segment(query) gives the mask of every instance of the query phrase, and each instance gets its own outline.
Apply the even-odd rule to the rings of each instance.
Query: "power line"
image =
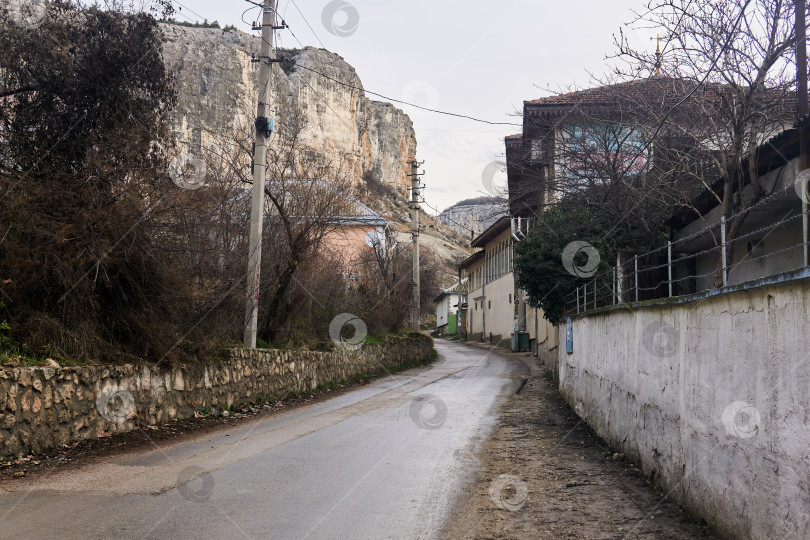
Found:
[[[307,81],[303,79],[303,81],[317,96],[321,97],[323,101],[329,109],[347,128],[352,129],[352,128],[331,106],[328,101],[324,99],[318,91]],[[302,43],[287,25],[287,30],[289,30],[294,39],[297,41],[302,48],[304,47],[303,43]]]
[[[402,104],[430,112],[469,120],[490,125],[505,125],[523,127],[523,123],[519,124],[510,122],[496,122],[485,120],[462,114],[454,113],[426,107],[402,100],[389,97],[382,94],[349,84],[329,76],[306,66],[296,64],[296,67],[300,67],[319,75],[335,83],[346,87],[382,98],[386,100]]]
[[[433,210],[437,212],[437,218],[441,223],[441,218],[444,218],[465,230],[471,233],[476,233],[473,229],[458,222],[448,216],[442,216],[444,212],[426,202],[424,198],[421,202]]]
[[[324,49],[328,49],[323,43],[306,18],[299,8],[294,0],[292,0],[292,4],[301,16],[306,24],[309,28],[315,37]]]
[[[207,21],[207,18],[204,17],[187,6],[176,0],[175,1],[181,8],[185,8],[186,10],[204,21]],[[182,14],[182,10],[178,11]],[[192,20],[188,17],[185,17],[190,20]]]
[[[253,23],[245,21],[244,19],[244,15],[250,11],[257,8],[253,7],[250,7],[243,12],[241,16],[241,21],[242,19],[243,24],[248,25],[253,25]]]
[[[448,216],[445,216],[445,218],[463,229],[471,233],[475,233],[474,230],[456,221]],[[441,215],[443,212],[428,203],[423,198],[421,202],[433,210],[437,212],[437,217]],[[287,29],[302,48],[304,45],[300,40],[289,27]],[[304,81],[307,85],[311,89],[317,94],[318,92],[306,81]],[[334,110],[327,104],[327,105],[334,114],[340,118]],[[322,74],[321,75],[328,78],[331,80],[335,80],[325,75]],[[310,70],[317,74],[321,74],[315,70]],[[291,0],[294,6],[295,4],[294,0]],[[305,67],[305,69],[310,69],[303,66],[300,67]],[[357,89],[362,91],[365,89]],[[339,83],[341,81],[334,81]]]
[[[454,113],[426,107],[402,100],[397,99],[360,87],[341,81],[316,70],[303,65],[296,64],[296,67],[300,67],[318,75],[330,81],[353,90],[366,93],[393,102],[409,106],[426,111],[453,117],[465,119],[490,125],[503,125],[523,127],[523,123],[503,122],[496,122],[485,120],[462,114]],[[307,25],[325,50],[328,50],[313,29],[298,7],[294,0],[291,0],[293,5],[302,17]],[[289,26],[285,29],[290,32],[293,37],[303,49],[304,45]]]

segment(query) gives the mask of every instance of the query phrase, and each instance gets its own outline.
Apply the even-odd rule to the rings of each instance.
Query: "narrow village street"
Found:
[[[140,452],[121,452],[85,465],[61,467],[30,478],[10,479],[0,486],[0,520],[4,537],[21,539],[50,537],[69,538],[437,538],[454,508],[461,503],[476,479],[477,463],[475,452],[497,421],[495,414],[501,397],[511,394],[528,370],[519,359],[507,359],[480,349],[439,341],[440,358],[431,366],[402,372],[328,400],[280,414],[260,417],[211,434],[191,434],[180,443],[157,443]]]
[[[698,538],[703,531],[646,485],[630,464],[612,462],[603,443],[577,421],[532,365],[536,360],[495,350],[437,339],[440,357],[433,365],[384,378],[330,400],[240,424],[210,435],[191,434],[179,443],[158,443],[144,451],[115,454],[97,462],[62,467],[28,478],[7,480],[0,488],[0,514],[4,536],[12,538],[163,538],[167,537],[330,538]],[[500,474],[510,474],[526,484],[524,494],[493,488]]]
[[[131,539],[680,539],[807,540],[810,536],[810,99],[807,51],[810,11],[807,0],[627,0],[571,2],[408,2],[257,0],[0,0],[0,475],[0,539]]]

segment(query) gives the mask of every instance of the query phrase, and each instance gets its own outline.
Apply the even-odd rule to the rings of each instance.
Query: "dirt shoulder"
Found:
[[[452,540],[474,538],[511,538],[665,539],[714,538],[707,528],[693,520],[646,481],[636,466],[624,460],[590,429],[564,402],[552,383],[541,375],[536,359],[528,358],[532,373],[519,392],[506,400],[501,407],[499,422],[490,438],[482,445],[480,475],[467,500],[446,526],[443,536]]]

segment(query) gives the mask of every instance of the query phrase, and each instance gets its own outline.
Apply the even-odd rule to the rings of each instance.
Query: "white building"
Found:
[[[467,290],[468,278],[441,292],[434,301],[436,304],[436,331],[450,335],[456,335],[458,331],[459,319],[459,313],[467,301]]]
[[[543,316],[543,311],[529,306],[527,293],[516,288],[514,270],[514,245],[522,239],[516,227],[517,219],[505,215],[486,230],[472,242],[472,248],[481,248],[461,264],[462,277],[469,279],[469,287],[465,324],[462,329],[466,334],[467,339],[485,342],[515,350],[529,350],[543,356],[547,354],[555,355],[558,344],[558,331]]]

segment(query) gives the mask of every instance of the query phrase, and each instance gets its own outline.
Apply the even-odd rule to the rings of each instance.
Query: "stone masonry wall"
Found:
[[[389,338],[383,343],[366,344],[358,350],[339,349],[329,352],[235,349],[230,352],[230,360],[217,365],[190,364],[173,367],[155,367],[151,365],[88,366],[58,368],[26,367],[0,370],[0,456],[10,456],[42,451],[78,440],[97,437],[102,432],[112,433],[129,431],[140,425],[151,425],[192,416],[195,410],[205,407],[228,407],[289,392],[312,390],[322,383],[347,379],[359,374],[397,368],[414,361],[425,363],[431,360],[432,340],[424,335],[406,338]]]

